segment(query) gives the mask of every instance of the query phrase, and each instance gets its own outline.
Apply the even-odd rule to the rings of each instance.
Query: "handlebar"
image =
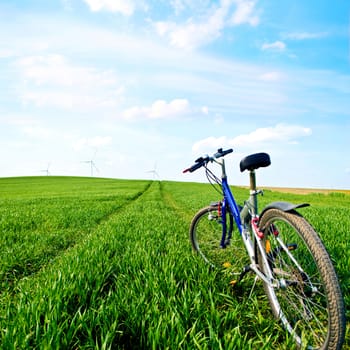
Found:
[[[195,164],[188,168],[184,170],[183,169],[183,173],[190,172],[192,173],[193,172],[200,168],[209,162],[213,162],[214,160],[224,156],[234,151],[231,149],[224,150],[221,148],[211,157],[210,157],[207,155],[203,157],[198,158],[195,162]]]

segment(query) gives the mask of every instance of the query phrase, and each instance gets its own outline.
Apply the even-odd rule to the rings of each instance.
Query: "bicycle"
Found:
[[[232,152],[232,149],[224,150],[220,149],[212,156],[199,157],[192,166],[182,172],[192,172],[204,166],[208,180],[216,189],[215,184],[219,185],[219,191],[223,199],[199,210],[192,220],[189,233],[192,248],[211,266],[227,269],[236,277],[230,284],[239,283],[249,271],[256,274],[253,289],[257,280],[261,280],[273,314],[288,332],[298,347],[310,349],[340,349],[344,340],[345,328],[345,311],[343,299],[336,273],[329,256],[321,240],[314,229],[296,210],[310,205],[306,203],[296,204],[285,202],[274,202],[268,205],[258,214],[258,195],[264,193],[256,188],[256,169],[271,165],[270,156],[266,153],[254,153],[240,160],[240,171],[249,171],[250,185],[250,196],[241,207],[237,204],[229,186],[223,157]],[[208,168],[208,163],[217,163],[221,168],[221,180]],[[236,265],[240,265],[238,270],[233,269]]]

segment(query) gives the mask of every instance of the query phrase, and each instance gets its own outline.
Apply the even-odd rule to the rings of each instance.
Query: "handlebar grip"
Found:
[[[226,149],[228,150],[224,151],[224,155],[226,155],[233,152],[233,151],[232,147],[231,149]]]
[[[228,149],[224,151],[223,151],[222,148],[218,149],[217,153],[215,153],[213,157],[209,157],[207,154],[207,156],[198,158],[195,162],[197,162],[189,168],[183,170],[183,173],[190,172],[192,172],[191,173],[200,168],[205,164],[209,162],[209,161],[213,161],[213,158],[219,158],[224,156],[234,151],[232,150],[234,149]]]
[[[220,149],[218,149],[217,153],[214,154],[214,158],[219,158],[224,156],[228,154],[233,152],[233,149],[228,149],[224,151],[223,151],[221,147]]]
[[[184,173],[189,172],[193,173],[192,172],[198,169],[203,166],[204,162],[199,162],[195,164],[189,168],[186,169],[182,172]]]

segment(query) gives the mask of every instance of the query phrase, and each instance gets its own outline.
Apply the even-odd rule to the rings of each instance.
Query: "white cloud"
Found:
[[[0,58],[7,58],[11,57],[15,55],[15,52],[11,49],[1,48],[0,51]]]
[[[38,141],[43,143],[42,150],[40,151],[46,152],[46,145],[51,145],[56,142],[63,146],[64,141],[70,138],[70,131],[66,128],[61,129],[58,127],[51,124],[50,121],[44,121],[36,118],[32,118],[26,115],[24,119],[16,119],[16,116],[14,116],[15,119],[8,123],[14,126],[15,130],[14,135],[18,135],[22,141],[13,141],[20,144],[23,142],[26,143],[26,142],[31,146],[35,147],[36,142],[33,143],[33,140]],[[13,140],[16,140],[16,136],[15,136]]]
[[[201,153],[212,152],[217,149],[223,147],[225,147],[225,145],[229,145],[230,143],[229,139],[226,136],[216,137],[211,136],[207,138],[196,142],[192,147],[192,149],[193,153],[197,154]]]
[[[15,66],[19,73],[22,84],[19,90],[20,97],[25,104],[32,103],[38,107],[51,106],[61,108],[73,108],[71,107],[85,108],[115,106],[120,99],[124,91],[123,86],[118,86],[118,81],[114,72],[109,70],[101,71],[94,68],[84,67],[74,65],[68,62],[64,56],[49,54],[51,55],[29,56],[16,60]]]
[[[211,16],[202,22],[194,22],[191,17],[184,25],[179,25],[173,22],[159,22],[155,23],[155,28],[159,35],[167,37],[170,41],[171,46],[184,49],[193,49],[211,42],[220,36],[224,25],[224,11],[220,8]]]
[[[260,80],[273,82],[278,81],[280,81],[282,78],[282,74],[278,72],[274,71],[270,72],[269,72],[261,74],[259,77]]]
[[[214,119],[214,123],[217,125],[219,125],[223,124],[225,120],[224,117],[218,114],[216,114]]]
[[[209,152],[218,148],[223,147],[245,148],[260,147],[263,145],[273,144],[280,145],[284,143],[298,143],[298,139],[312,134],[312,130],[309,128],[297,125],[279,124],[273,127],[260,128],[248,134],[240,135],[234,138],[229,138],[225,136],[217,137],[212,136],[197,142],[193,145],[192,149],[194,153]]]
[[[79,151],[87,147],[97,149],[97,148],[109,145],[112,143],[112,137],[110,136],[94,136],[96,137],[88,138],[81,138],[75,141],[73,145],[73,148],[75,151]]]
[[[273,127],[260,128],[248,134],[238,136],[231,140],[230,143],[235,146],[243,146],[253,144],[261,144],[273,142],[281,142],[296,143],[298,138],[311,135],[312,131],[311,129],[306,127],[296,125],[278,124]]]
[[[284,42],[280,41],[276,41],[272,43],[266,43],[261,46],[262,50],[269,50],[280,51],[284,51],[286,48],[286,44]]]
[[[109,71],[105,71],[99,72],[95,69],[91,68],[76,66],[69,63],[65,57],[61,55],[49,54],[50,55],[32,56],[28,56],[17,60],[16,65],[21,71],[23,78],[31,81],[36,85],[42,85],[49,84],[63,86],[82,85],[112,85],[116,83],[116,79],[113,72]]]
[[[71,4],[71,0],[61,0],[63,7],[66,11],[71,11],[73,9]]]
[[[49,128],[37,125],[23,126],[22,131],[23,133],[30,137],[38,139],[47,140],[51,138],[54,134],[53,130],[49,129]]]
[[[126,16],[130,16],[134,13],[135,7],[135,3],[131,0],[84,0],[85,2],[89,7],[91,11],[96,12],[105,10],[106,11],[114,12],[118,12]]]
[[[185,5],[182,0],[171,0],[170,3],[170,4],[173,8],[175,10],[175,14],[177,15],[182,12],[185,8]]]
[[[123,116],[126,120],[147,119],[167,119],[172,118],[186,114],[190,110],[190,106],[188,100],[184,99],[174,99],[169,103],[163,100],[157,100],[149,107],[140,107],[138,106],[132,107],[124,111]]]
[[[24,135],[28,137],[35,139],[48,140],[54,137],[57,133],[53,128],[46,125],[36,117],[31,116],[30,114],[26,114],[22,115],[11,114],[1,119],[2,124],[8,125],[14,128],[16,135],[18,131],[20,136],[21,134],[21,139]]]
[[[247,23],[251,25],[252,26],[257,26],[259,23],[259,18],[257,14],[255,13],[255,9],[256,1],[246,0],[236,0],[232,1],[237,5],[237,7],[230,20],[230,22],[234,25],[238,25]]]
[[[206,15],[196,21],[193,17],[189,18],[184,24],[178,24],[170,21],[156,22],[154,26],[158,34],[169,39],[172,46],[184,49],[193,49],[207,44],[215,40],[220,37],[224,28],[230,26],[235,26],[245,24],[256,26],[259,22],[259,18],[255,13],[255,1],[247,0],[221,0],[220,5],[215,9],[209,8]],[[184,5],[182,2],[176,1],[173,5],[177,11],[183,10]],[[232,5],[237,5],[231,16],[230,14]]]
[[[117,94],[108,93],[108,95],[102,96],[103,92],[99,91],[96,96],[93,91],[88,92],[81,87],[81,90],[75,91],[71,90],[67,91],[62,91],[55,89],[51,91],[46,91],[46,89],[34,91],[27,90],[20,93],[21,100],[24,105],[32,104],[35,106],[40,108],[45,107],[52,107],[62,109],[79,109],[88,110],[94,108],[111,108],[116,106],[119,98]]]
[[[201,110],[203,114],[208,115],[209,113],[209,108],[206,106],[202,106]]]
[[[293,40],[301,40],[318,39],[323,38],[328,36],[330,34],[327,32],[291,32],[293,33],[282,34],[283,38]]]
[[[47,91],[31,91],[29,90],[21,92],[21,99],[24,105],[33,104],[37,107],[42,107],[49,106],[61,108],[68,109],[73,107],[73,99],[72,95],[68,93],[64,93],[56,91],[49,92]],[[75,103],[77,103],[77,100],[75,96]]]

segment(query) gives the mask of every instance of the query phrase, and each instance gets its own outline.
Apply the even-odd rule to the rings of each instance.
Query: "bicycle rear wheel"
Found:
[[[262,243],[267,255],[269,265],[273,273],[273,277],[279,281],[279,287],[273,288],[264,282],[264,288],[269,300],[273,313],[276,318],[280,319],[299,347],[310,349],[340,349],[344,338],[345,322],[344,305],[337,277],[329,256],[319,237],[310,224],[300,215],[296,211],[286,212],[276,209],[269,209],[261,216],[259,225],[264,234]],[[266,269],[262,263],[261,255],[259,257],[259,263],[262,270]]]
[[[235,225],[233,217],[230,213],[226,214],[227,229],[226,238],[230,237],[230,243],[224,248],[220,247],[220,243],[222,236],[222,215],[217,205],[206,207],[198,211],[191,222],[189,236],[193,250],[199,254],[203,258],[205,262],[216,268],[229,268],[232,273],[239,273],[242,271],[242,267],[248,264],[249,260],[241,237],[238,230]]]

